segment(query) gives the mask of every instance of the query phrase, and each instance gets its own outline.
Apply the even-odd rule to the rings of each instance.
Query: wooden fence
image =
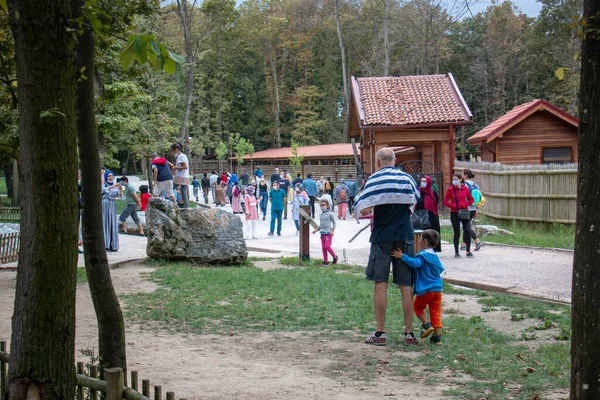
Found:
[[[480,213],[493,218],[505,220],[518,220],[531,222],[575,224],[576,215],[577,171],[577,164],[508,165],[497,163],[478,163],[457,161],[454,168],[455,172],[460,172],[467,167],[476,175],[475,180],[486,199],[485,205]]]
[[[19,222],[20,220],[20,212],[21,212],[19,207],[0,207],[0,221],[12,221]]]
[[[14,233],[2,234],[0,236],[0,264],[17,261],[19,253],[20,245],[20,235],[19,231]]]
[[[87,365],[87,372],[83,362],[78,362],[76,375],[77,383],[76,400],[98,400],[100,392],[104,394],[101,398],[108,400],[151,400],[150,380],[142,380],[142,393],[138,393],[138,375],[137,371],[131,371],[131,387],[125,386],[124,379],[124,374],[121,368],[111,368],[103,371],[105,380],[98,379],[98,367],[94,365]],[[6,341],[0,342],[0,398],[4,398],[7,387],[7,374],[9,354],[6,350]],[[163,399],[161,386],[154,385],[153,400],[159,400]],[[166,400],[175,400],[175,396],[173,392],[166,392]]]

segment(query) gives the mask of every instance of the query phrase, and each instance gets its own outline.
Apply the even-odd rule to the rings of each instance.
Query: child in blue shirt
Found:
[[[420,251],[415,257],[411,257],[405,254],[399,249],[392,251],[392,257],[400,258],[403,262],[416,270],[415,281],[415,289],[416,296],[414,302],[413,308],[416,315],[423,324],[420,337],[425,338],[433,333],[430,342],[436,345],[441,345],[441,332],[442,326],[441,315],[442,295],[443,283],[441,277],[444,268],[434,250],[440,239],[439,233],[432,229],[428,229],[423,232],[419,245],[425,250]],[[428,320],[424,310],[429,307],[430,320]]]

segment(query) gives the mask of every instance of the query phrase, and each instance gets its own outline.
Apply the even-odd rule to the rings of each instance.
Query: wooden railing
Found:
[[[0,207],[0,221],[20,222],[20,217],[21,211],[19,207]]]
[[[103,373],[105,380],[98,379],[98,367],[94,365],[89,365],[86,371],[84,362],[78,362],[76,375],[77,383],[76,400],[82,400],[89,399],[94,400],[98,400],[100,393],[104,393],[104,400],[151,400],[150,380],[142,380],[142,393],[138,393],[138,375],[137,371],[131,371],[131,387],[124,386],[124,374],[122,368],[113,368],[105,369]],[[0,342],[0,398],[4,398],[7,387],[7,375],[9,354],[6,350],[6,341]],[[162,400],[162,387],[155,384],[153,400]],[[166,392],[166,400],[175,400],[175,396],[173,392]]]
[[[14,233],[2,234],[0,236],[0,264],[17,261],[19,253],[20,245],[20,235],[19,231]]]

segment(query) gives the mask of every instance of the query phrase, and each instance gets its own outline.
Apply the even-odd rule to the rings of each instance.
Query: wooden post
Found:
[[[160,386],[154,386],[154,400],[161,400],[162,394],[162,387]]]
[[[90,365],[89,368],[89,376],[93,378],[97,378],[98,376],[98,369],[96,365]],[[91,400],[96,400],[97,398],[97,391],[92,389],[90,389],[90,396]]]
[[[142,394],[147,397],[150,397],[150,381],[148,380],[142,380]]]
[[[131,371],[131,388],[137,391],[138,391],[138,372],[136,371]]]
[[[0,360],[0,398],[4,398],[4,391],[6,391],[7,366],[6,362],[2,360],[1,362]],[[0,344],[0,352],[6,352],[6,341],[1,341]]]
[[[123,400],[123,396],[124,376],[122,368],[109,368],[104,371],[104,375],[106,379],[107,386],[106,399],[109,400]]]
[[[85,400],[85,390],[84,386],[80,385],[78,385],[77,390],[77,399],[80,400]],[[78,362],[77,365],[77,373],[83,375],[84,375],[85,372],[84,367],[84,363],[82,362]]]
[[[167,392],[166,395],[166,399],[169,400],[175,400],[175,397],[173,392]]]
[[[299,223],[300,223],[299,258],[300,262],[310,261],[310,230],[311,226],[303,215],[301,213]],[[308,215],[310,215],[310,205],[300,205],[300,208]]]

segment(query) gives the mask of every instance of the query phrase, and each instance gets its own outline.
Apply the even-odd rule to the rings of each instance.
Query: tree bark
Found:
[[[17,160],[13,159],[12,164],[12,190],[11,205],[14,207],[20,207],[20,200],[19,177],[19,164]]]
[[[343,85],[344,95],[344,137],[348,136],[347,135],[347,118],[349,111],[348,109],[349,105],[349,99],[350,95],[347,78],[346,60],[345,53],[345,48],[341,28],[340,15],[338,3],[338,0],[334,0],[336,22],[337,32],[340,50],[341,54],[342,70]]]
[[[598,328],[600,324],[600,269],[598,262],[600,247],[598,235],[600,228],[600,214],[597,209],[597,202],[600,195],[600,178],[597,172],[600,159],[600,20],[597,16],[600,12],[600,0],[585,0],[583,16],[586,24],[583,28],[586,33],[582,45],[578,141],[579,155],[578,188],[573,274],[572,299],[571,383],[571,400],[590,400],[600,398],[600,363],[600,345],[597,339]]]
[[[10,20],[14,37],[18,81],[21,173],[20,181],[22,193],[27,193],[22,202],[21,227],[21,250],[18,262],[9,369],[7,399],[73,399],[75,395],[75,371],[74,358],[77,243],[77,158],[75,112],[75,66],[73,62],[74,38],[68,28],[72,20],[71,0],[9,0]]]
[[[189,138],[189,130],[188,128],[191,110],[192,96],[194,84],[193,76],[194,76],[195,57],[191,35],[191,30],[189,22],[189,16],[187,0],[177,0],[177,4],[180,18],[184,34],[184,40],[186,56],[186,62],[188,70],[185,79],[186,93],[184,103],[184,113],[180,133],[181,142],[184,147],[185,154],[188,154],[189,150],[188,142]],[[193,13],[193,6],[191,10]]]
[[[389,18],[389,0],[384,0],[385,7],[384,16],[384,24],[383,31],[384,39],[385,57],[384,72],[383,76],[389,76],[389,65],[390,61],[389,48],[388,34],[389,30],[388,28]]]
[[[95,40],[94,33],[89,24],[85,23],[78,42],[77,51],[78,70],[83,69],[87,79],[79,79],[77,85],[77,126],[82,182],[82,228],[84,247],[84,257],[89,286],[98,324],[99,357],[106,368],[119,367],[126,371],[126,347],[124,322],[121,308],[112,283],[106,252],[103,231],[101,186],[100,173],[101,169],[94,108],[94,62]],[[74,7],[80,7],[84,4],[84,0],[73,0]]]

